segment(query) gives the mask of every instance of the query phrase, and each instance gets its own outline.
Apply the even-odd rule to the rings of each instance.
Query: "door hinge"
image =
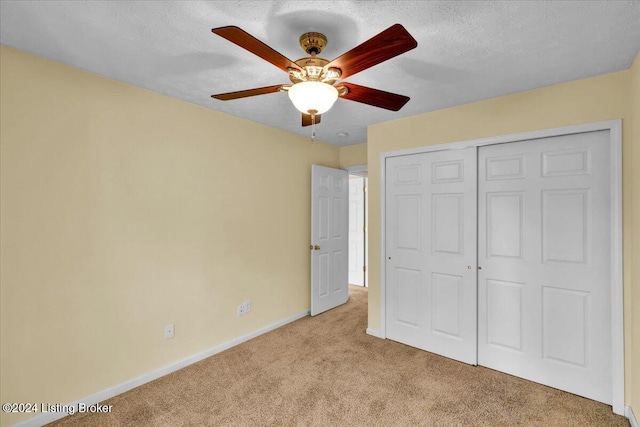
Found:
[[[363,266],[363,272],[366,272],[367,270],[366,266]]]
[[[363,192],[366,193],[367,191],[367,186],[363,186]]]
[[[363,232],[366,233],[367,229],[366,231],[366,226],[363,226]]]

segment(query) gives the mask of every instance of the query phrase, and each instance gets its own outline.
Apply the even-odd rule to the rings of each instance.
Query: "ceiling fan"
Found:
[[[229,26],[212,29],[212,32],[232,42],[269,62],[287,73],[292,84],[283,84],[213,95],[213,98],[224,101],[277,92],[287,92],[294,105],[302,114],[302,126],[314,125],[320,122],[321,114],[329,110],[338,97],[394,111],[401,109],[408,101],[409,97],[350,83],[339,81],[417,47],[417,42],[401,24],[395,24],[361,44],[331,61],[318,57],[328,42],[325,35],[317,32],[309,32],[302,35],[299,40],[301,48],[310,56],[292,61],[251,35],[236,26]]]

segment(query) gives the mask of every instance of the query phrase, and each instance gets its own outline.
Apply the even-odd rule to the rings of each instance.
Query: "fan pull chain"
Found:
[[[315,143],[315,131],[316,115],[318,111],[314,109],[311,109],[307,111],[307,112],[311,119],[311,132],[312,130],[311,141]]]

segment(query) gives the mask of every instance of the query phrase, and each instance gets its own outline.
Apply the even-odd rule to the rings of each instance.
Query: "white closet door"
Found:
[[[483,147],[479,149],[478,237],[479,289],[479,317],[478,364],[607,403],[612,401],[610,268],[610,189],[608,130]]]
[[[386,332],[387,338],[471,364],[477,363],[477,343],[476,228],[476,148],[435,152],[417,155],[388,158],[386,165],[386,285]]]

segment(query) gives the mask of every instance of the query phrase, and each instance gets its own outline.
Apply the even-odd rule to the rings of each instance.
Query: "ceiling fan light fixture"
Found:
[[[322,114],[330,109],[337,99],[339,94],[337,89],[333,86],[329,84],[315,81],[298,82],[288,89],[288,94],[290,99],[296,108],[301,112],[305,114]]]

